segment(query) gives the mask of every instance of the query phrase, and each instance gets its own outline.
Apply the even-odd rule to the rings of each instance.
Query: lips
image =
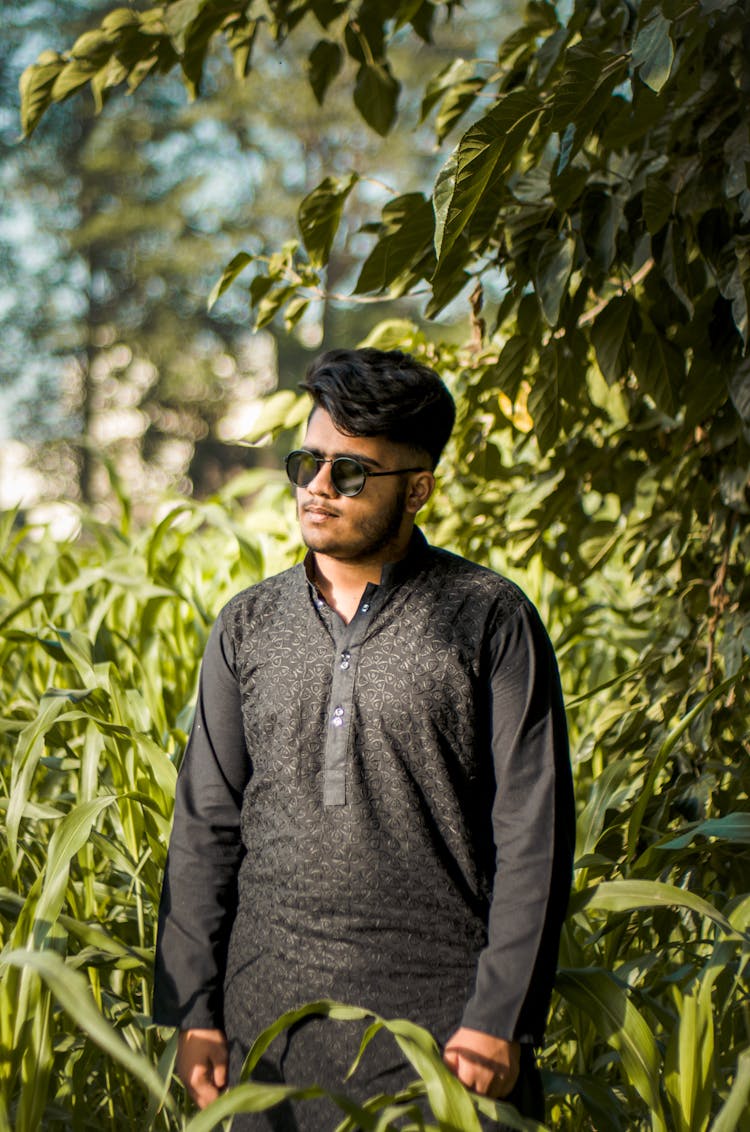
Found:
[[[320,506],[316,504],[308,504],[303,506],[302,510],[304,514],[313,516],[326,517],[338,517],[338,512]]]

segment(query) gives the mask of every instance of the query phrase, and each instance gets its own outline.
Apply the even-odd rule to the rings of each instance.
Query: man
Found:
[[[470,1089],[517,1103],[529,1116],[544,1117],[532,1045],[541,1042],[570,882],[574,823],[571,778],[561,691],[552,648],[535,610],[517,586],[494,573],[427,544],[414,520],[434,490],[434,469],[454,423],[454,402],[437,374],[400,352],[331,350],[312,365],[303,384],[314,400],[303,447],[286,458],[307,555],[303,563],[246,590],[227,603],[213,628],[204,657],[194,727],[181,769],[160,915],[154,1019],[180,1028],[177,1069],[197,1105],[207,1105],[238,1073],[253,1037],[284,1011],[315,999],[334,998],[427,1026],[443,1045],[445,1063]],[[277,1040],[257,1070],[261,1079],[339,1087],[362,1037],[348,1024],[313,1019]],[[397,1090],[412,1077],[392,1040],[380,1034],[349,1084],[360,1097]],[[331,1131],[342,1115],[319,1099],[236,1121],[234,1127]]]

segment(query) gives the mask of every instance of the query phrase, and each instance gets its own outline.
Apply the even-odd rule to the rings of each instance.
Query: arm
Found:
[[[560,933],[570,889],[575,828],[572,785],[563,702],[553,650],[535,609],[526,601],[491,635],[489,657],[491,743],[496,789],[491,820],[496,852],[496,870],[488,922],[488,941],[478,961],[475,991],[465,1010],[461,1027],[446,1044],[446,1062],[467,1085],[494,1096],[506,1096],[516,1081],[521,1041],[541,1043],[555,973]]]
[[[220,617],[210,634],[203,660],[195,718],[177,782],[174,819],[162,892],[156,952],[153,1020],[159,1025],[179,1026],[183,1031],[202,1030],[218,1031],[223,1027],[223,981],[227,946],[236,906],[237,873],[243,853],[239,824],[243,792],[249,775],[249,759],[245,744],[239,690],[231,642]]]

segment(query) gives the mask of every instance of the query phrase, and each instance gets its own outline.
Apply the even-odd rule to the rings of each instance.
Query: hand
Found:
[[[227,1041],[223,1032],[217,1029],[190,1029],[179,1032],[176,1062],[176,1071],[192,1099],[201,1110],[217,1098],[226,1087],[227,1081],[228,1049]]]
[[[473,1029],[460,1027],[446,1043],[443,1055],[444,1062],[462,1083],[479,1094],[494,1099],[506,1097],[512,1090],[518,1078],[520,1067],[520,1046],[518,1042],[501,1039]]]

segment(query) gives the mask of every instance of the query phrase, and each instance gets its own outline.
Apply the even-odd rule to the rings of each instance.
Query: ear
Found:
[[[405,511],[410,514],[415,515],[428,501],[435,487],[435,479],[433,473],[429,471],[410,473],[405,504]]]

